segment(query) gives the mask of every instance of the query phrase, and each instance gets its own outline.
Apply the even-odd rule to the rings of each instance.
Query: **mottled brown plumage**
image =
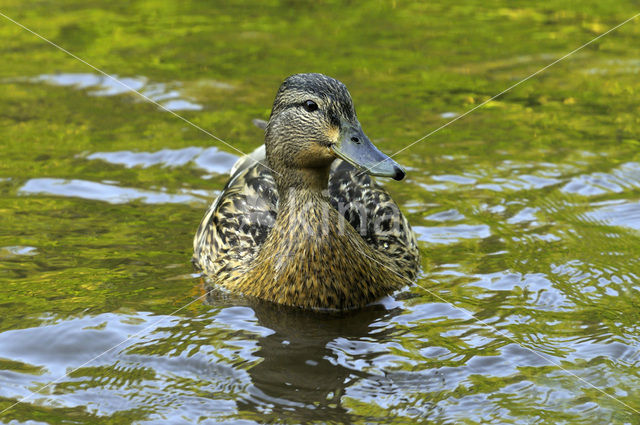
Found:
[[[243,158],[234,167],[230,181],[203,218],[194,240],[194,264],[211,278],[213,284],[280,304],[317,309],[345,309],[361,307],[405,285],[416,277],[419,264],[419,256],[415,238],[408,223],[386,191],[370,177],[336,155],[380,175],[403,176],[400,168],[388,158],[378,162],[368,140],[360,128],[348,91],[341,82],[319,74],[297,74],[284,81],[276,97],[265,135],[266,158],[257,150],[251,159]]]

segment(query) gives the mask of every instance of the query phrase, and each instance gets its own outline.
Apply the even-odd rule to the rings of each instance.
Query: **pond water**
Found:
[[[407,216],[419,238],[424,268],[420,281],[365,309],[336,316],[287,310],[233,295],[212,293],[204,303],[202,282],[190,264],[192,237],[209,202],[219,193],[237,156],[262,144],[262,133],[251,120],[267,118],[279,82],[292,72],[322,72],[342,80],[350,88],[364,131],[390,155],[639,12],[633,1],[601,2],[530,2],[438,1],[420,4],[385,1],[363,3],[275,1],[214,5],[204,1],[63,2],[3,0],[0,11],[154,100],[154,105],[1,16],[0,125],[0,422],[9,424],[298,423],[569,424],[640,424],[640,43],[640,20],[632,21],[497,99],[394,156],[409,172],[405,182],[383,182]],[[228,143],[222,143],[176,117],[177,113]]]

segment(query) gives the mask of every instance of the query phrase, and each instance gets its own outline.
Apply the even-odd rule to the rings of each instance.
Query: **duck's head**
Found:
[[[297,178],[318,176],[323,179],[326,188],[326,179],[331,162],[337,157],[374,176],[392,177],[397,180],[404,179],[405,171],[394,161],[375,147],[363,131],[357,118],[351,97],[344,84],[335,79],[319,74],[297,74],[289,77],[282,83],[277,94],[266,130],[265,143],[268,162],[277,173]]]

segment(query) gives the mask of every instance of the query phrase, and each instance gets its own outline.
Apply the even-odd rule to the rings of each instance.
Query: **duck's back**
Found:
[[[264,166],[265,158],[254,153],[252,158],[242,158],[232,170],[231,179],[204,216],[194,239],[194,264],[207,275],[215,276],[224,268],[226,272],[246,273],[274,225],[278,206],[278,194],[271,170]],[[395,272],[411,280],[416,276],[419,265],[419,255],[415,237],[407,221],[389,194],[368,175],[360,172],[343,160],[335,160],[331,168],[328,189],[331,204],[351,225],[373,249],[386,256],[397,266]]]

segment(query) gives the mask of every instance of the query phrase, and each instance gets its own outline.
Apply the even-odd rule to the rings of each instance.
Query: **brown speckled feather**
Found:
[[[419,261],[419,254],[415,236],[409,224],[397,205],[388,193],[370,176],[357,170],[349,164],[341,160],[337,160],[333,164],[329,182],[329,188],[330,202],[363,238],[371,248],[388,257],[392,262],[396,263],[397,272],[412,280],[416,277]]]
[[[194,250],[193,263],[208,275],[216,275],[221,268],[231,263],[241,271],[251,263],[274,224],[277,211],[278,194],[271,171],[257,163],[255,165],[236,171],[220,195],[212,204],[205,215],[194,238]]]
[[[272,172],[262,165],[256,163],[236,172],[220,195],[207,212],[201,223],[194,240],[194,264],[208,276],[217,276],[231,274],[239,275],[247,274],[254,265],[259,252],[276,220],[279,198]],[[330,204],[351,226],[361,240],[384,259],[385,264],[398,274],[407,278],[403,283],[394,282],[396,288],[402,286],[415,278],[418,270],[419,256],[416,240],[410,226],[389,194],[368,175],[358,172],[353,166],[337,159],[331,169],[328,188]],[[223,279],[216,279],[217,283],[232,287]],[[308,262],[314,262],[314,258],[309,257]],[[313,255],[312,249],[308,255]]]

